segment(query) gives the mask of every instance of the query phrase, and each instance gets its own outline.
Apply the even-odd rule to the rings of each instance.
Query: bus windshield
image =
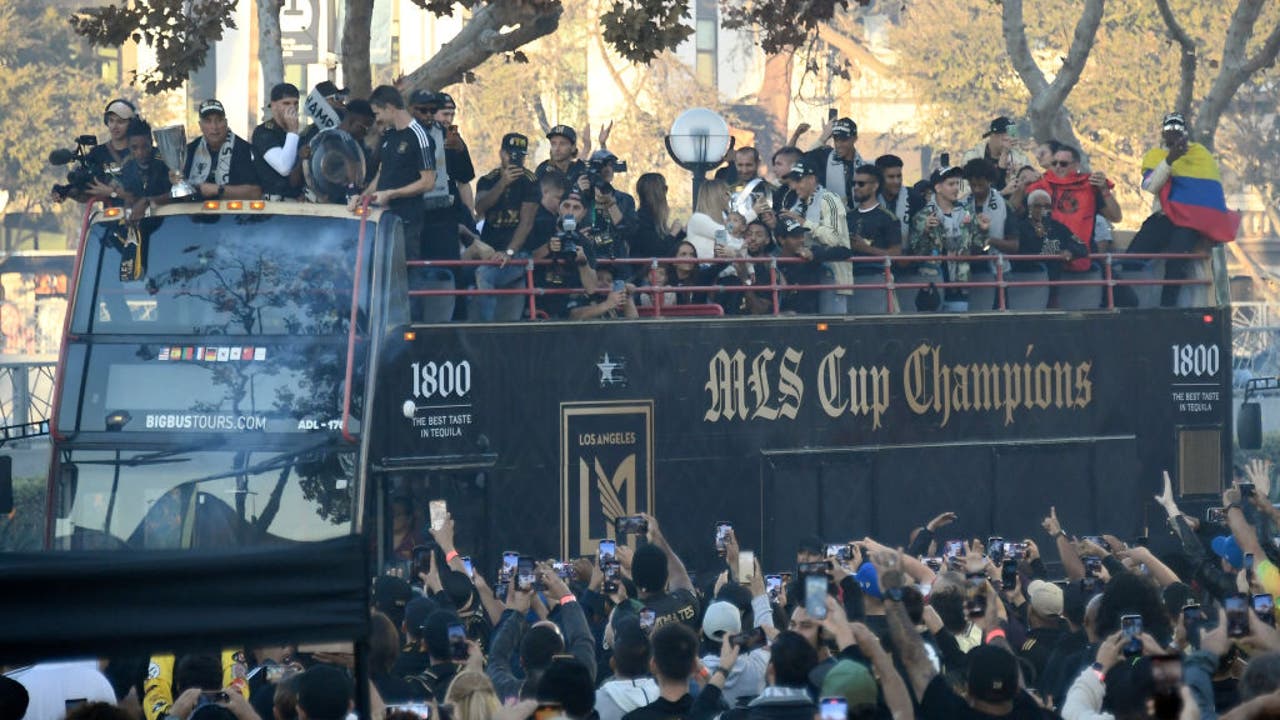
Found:
[[[95,222],[88,236],[72,328],[77,333],[258,336],[263,335],[331,335],[347,333],[360,219],[272,214],[194,214],[148,218],[135,225],[116,221]]]
[[[244,450],[202,449],[138,450],[71,450],[62,458],[54,487],[55,531],[54,548],[64,550],[148,550],[240,547],[323,540],[352,532],[354,451],[332,447],[321,441],[289,450]]]

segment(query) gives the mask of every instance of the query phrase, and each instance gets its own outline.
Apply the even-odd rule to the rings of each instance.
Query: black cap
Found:
[[[1187,123],[1184,115],[1177,112],[1173,112],[1165,115],[1162,121],[1162,131],[1176,130],[1185,133],[1187,132]]]
[[[989,129],[982,137],[986,138],[994,134],[1007,134],[1010,130],[1015,125],[1014,121],[1007,117],[1001,116],[991,121]]]
[[[501,148],[509,153],[516,153],[527,154],[528,150],[528,139],[525,135],[518,133],[508,133],[502,137]]]
[[[442,108],[456,108],[457,106],[455,101],[451,95],[445,92],[441,92],[437,94],[439,102],[439,106]]]
[[[288,83],[279,83],[272,88],[270,94],[270,101],[273,102],[286,98],[299,98],[300,94],[298,88],[292,84]]]
[[[808,231],[806,227],[801,223],[789,218],[782,218],[778,226],[776,233],[779,237],[802,235]]]
[[[856,137],[858,133],[857,124],[851,119],[846,117],[838,119],[833,123],[831,133],[833,138],[843,138]]]
[[[343,94],[333,82],[326,80],[317,84],[314,89],[322,96],[326,98],[338,95]]]
[[[996,646],[983,645],[973,648],[968,655],[969,669],[967,682],[970,696],[979,700],[995,703],[1008,701],[1014,699],[1018,692],[1018,663],[1013,654]]]
[[[426,89],[419,89],[414,91],[409,97],[409,104],[415,106],[421,105],[439,107],[440,103],[438,94]]]
[[[221,102],[216,99],[209,99],[200,103],[198,110],[198,115],[202,118],[207,114],[216,112],[225,116],[225,109]]]
[[[550,139],[556,136],[560,136],[566,138],[572,144],[576,144],[577,140],[576,132],[572,127],[563,124],[554,126],[547,134],[545,138]]]
[[[813,168],[803,160],[797,160],[793,165],[790,171],[783,175],[783,179],[799,179],[803,177],[816,175],[816,169]]]
[[[932,173],[930,180],[930,185],[936,185],[951,178],[963,178],[964,173],[962,169],[958,167],[940,167]]]
[[[375,581],[373,587],[373,599],[377,609],[397,621],[403,620],[405,607],[413,597],[413,592],[409,583],[402,578],[390,576],[380,576]]]

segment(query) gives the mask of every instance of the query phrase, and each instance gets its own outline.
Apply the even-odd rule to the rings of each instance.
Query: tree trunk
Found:
[[[794,51],[789,50],[767,56],[764,74],[757,96],[757,104],[770,118],[772,127],[765,134],[767,142],[757,141],[757,149],[767,161],[788,137],[788,123],[789,109],[792,93],[791,82]]]
[[[342,49],[343,84],[349,91],[352,97],[367,98],[372,90],[372,75],[370,59],[370,49],[371,27],[374,0],[348,0],[343,30]]]
[[[280,12],[283,0],[257,0],[258,20],[258,57],[264,85],[264,95],[269,95],[270,89],[284,81],[284,66],[281,41]]]
[[[1259,14],[1270,0],[1240,0],[1233,14],[1226,34],[1221,69],[1200,107],[1192,128],[1195,138],[1212,151],[1221,117],[1242,84],[1258,71],[1273,64],[1280,50],[1280,22],[1271,30],[1263,45],[1253,57],[1246,56],[1248,45],[1254,34]]]
[[[1069,114],[1065,108],[1065,101],[1079,80],[1092,49],[1105,7],[1105,0],[1083,0],[1083,8],[1075,29],[1070,48],[1053,82],[1049,83],[1037,65],[1029,47],[1023,16],[1023,0],[1003,0],[1003,33],[1007,50],[1014,68],[1031,95],[1028,111],[1035,140],[1042,142],[1054,139],[1079,147]]]
[[[558,0],[526,2],[522,0],[493,0],[479,8],[454,39],[447,43],[427,62],[406,76],[404,84],[407,90],[423,88],[437,91],[464,80],[468,73],[494,55],[511,51],[557,30],[563,8]]]
[[[1156,0],[1157,7],[1168,31],[1169,37],[1180,46],[1180,80],[1179,91],[1175,107],[1176,111],[1190,119],[1192,101],[1196,77],[1198,60],[1196,44],[1173,14],[1167,0]]]

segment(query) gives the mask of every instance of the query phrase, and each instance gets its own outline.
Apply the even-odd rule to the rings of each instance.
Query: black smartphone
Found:
[[[1203,618],[1201,605],[1197,603],[1189,603],[1183,607],[1182,612],[1183,624],[1189,638],[1191,636],[1193,628],[1198,627]]]
[[[448,636],[451,654],[451,658],[455,661],[467,661],[469,652],[465,627],[459,623],[448,625]]]
[[[602,569],[604,579],[603,587],[605,594],[612,594],[618,592],[618,579],[620,572],[620,564],[617,560],[603,564]]]
[[[725,548],[732,530],[732,524],[727,521],[718,521],[715,526],[715,546],[719,555],[723,557],[725,553]]]
[[[523,592],[527,592],[533,590],[536,578],[535,567],[535,563],[533,557],[520,556],[517,564],[516,585],[516,589]]]
[[[1205,518],[1207,523],[1214,524],[1224,525],[1227,523],[1226,516],[1226,510],[1222,507],[1211,507],[1206,509]]]
[[[827,615],[826,601],[828,585],[827,579],[825,575],[812,574],[805,577],[805,592],[804,605],[806,613],[815,620],[825,620]]]
[[[834,122],[838,117],[838,108],[829,108],[828,113],[828,122]]]
[[[945,168],[950,167],[950,153],[944,152],[939,154],[939,160],[941,167]]]
[[[1252,582],[1254,578],[1254,565],[1255,559],[1253,553],[1245,553],[1243,557],[1244,568],[1246,575],[1246,579],[1250,582]]]
[[[412,577],[408,579],[411,583],[419,579],[419,575],[429,572],[431,560],[431,548],[424,546],[416,546],[412,552]]]
[[[1082,559],[1087,578],[1098,578],[1103,567],[1101,558],[1094,556],[1086,556]]]
[[[1121,616],[1121,629],[1124,640],[1123,651],[1126,656],[1133,657],[1141,655],[1142,651],[1142,644],[1141,635],[1143,631],[1143,623],[1141,615],[1133,614],[1129,614]]]
[[[1004,558],[1004,540],[1002,537],[994,536],[988,538],[986,549],[987,557],[997,564],[1002,562]]]
[[[1018,564],[1016,560],[1009,559],[1004,561],[1001,567],[1001,579],[1002,589],[1006,591],[1010,591],[1016,588],[1018,581]]]
[[[615,527],[616,535],[620,536],[629,534],[634,535],[646,535],[648,531],[648,525],[647,520],[643,515],[619,516],[615,521]]]
[[[1264,624],[1275,626],[1275,604],[1273,596],[1269,594],[1256,594],[1252,596],[1252,607],[1254,612]]]
[[[1228,636],[1232,638],[1246,637],[1249,633],[1249,622],[1248,618],[1249,606],[1249,598],[1241,593],[1234,593],[1226,597],[1224,601],[1224,608],[1226,613]]]
[[[1242,482],[1238,484],[1242,500],[1248,500],[1255,494],[1256,488],[1255,484],[1251,482]]]
[[[730,642],[742,651],[750,651],[765,646],[766,642],[766,638],[762,628],[757,627],[734,635],[730,637]]]

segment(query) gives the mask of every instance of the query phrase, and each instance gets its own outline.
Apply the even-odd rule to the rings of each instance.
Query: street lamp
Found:
[[[666,147],[670,155],[677,164],[693,173],[693,202],[696,210],[698,193],[707,172],[719,165],[733,144],[728,125],[724,118],[714,111],[704,108],[692,108],[681,114],[674,122],[670,132],[665,139]]]

